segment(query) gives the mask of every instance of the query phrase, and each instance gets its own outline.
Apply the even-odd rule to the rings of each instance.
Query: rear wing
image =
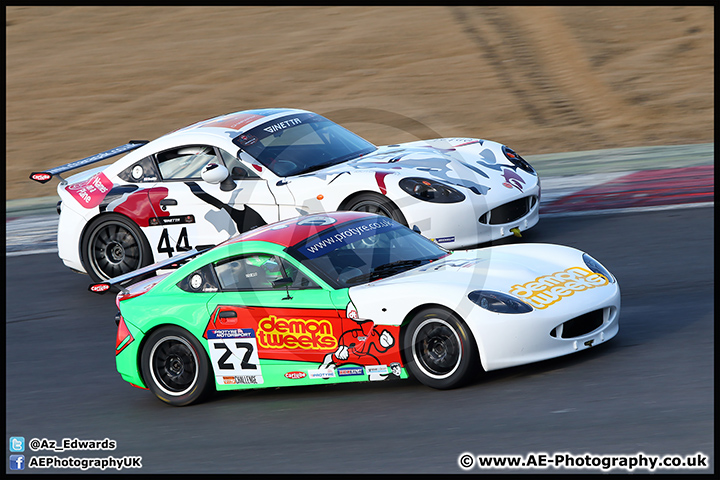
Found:
[[[94,293],[103,294],[110,290],[113,286],[117,287],[120,291],[126,292],[127,290],[123,287],[120,284],[157,271],[163,269],[177,268],[183,263],[205,252],[215,246],[209,245],[194,248],[188,251],[177,254],[172,257],[125,274],[110,279],[103,282],[90,284],[88,290]]]
[[[47,183],[54,175],[63,180],[59,174],[67,171],[72,170],[88,165],[119,155],[128,151],[136,149],[148,143],[148,140],[132,140],[126,144],[70,163],[39,172],[32,172],[29,178],[40,183]]]

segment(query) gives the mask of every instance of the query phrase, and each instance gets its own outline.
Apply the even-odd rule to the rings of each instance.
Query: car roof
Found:
[[[285,247],[293,246],[312,236],[332,227],[336,228],[345,223],[360,219],[375,217],[378,215],[361,212],[347,212],[333,212],[301,216],[257,228],[234,237],[224,242],[224,245],[247,241],[262,241],[276,244]]]
[[[291,114],[310,113],[304,110],[288,108],[269,108],[265,109],[254,109],[235,112],[207,119],[169,133],[168,135],[183,134],[193,131],[209,129],[217,129],[223,132],[227,136],[234,138],[239,134],[261,124],[276,118]]]

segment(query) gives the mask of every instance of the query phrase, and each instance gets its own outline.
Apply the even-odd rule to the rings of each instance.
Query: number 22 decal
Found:
[[[158,253],[167,253],[168,257],[172,257],[175,251],[181,252],[188,251],[192,248],[189,244],[187,228],[183,226],[174,249],[171,245],[169,234],[167,228],[163,229],[157,248]]]
[[[214,372],[218,384],[224,384],[230,378],[230,383],[239,384],[262,384],[263,380],[254,329],[240,328],[238,329],[221,329],[208,331],[208,346]]]
[[[254,348],[252,344],[248,342],[235,342],[235,346],[240,349],[244,349],[245,353],[242,358],[240,369],[243,370],[249,369],[256,370],[258,366],[249,362],[251,356],[254,351]],[[233,363],[227,363],[228,358],[232,355],[233,352],[227,344],[223,343],[214,343],[214,349],[224,349],[225,353],[218,359],[218,369],[231,370],[236,368]]]

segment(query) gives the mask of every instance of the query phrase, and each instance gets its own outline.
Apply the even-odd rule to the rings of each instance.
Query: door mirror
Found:
[[[220,189],[223,191],[232,191],[237,186],[233,179],[229,174],[228,170],[225,166],[212,162],[204,167],[201,173],[201,176],[203,180],[211,184],[220,184]]]
[[[289,277],[282,277],[282,278],[275,280],[272,282],[273,288],[286,288],[292,285],[293,283],[293,279]]]
[[[228,176],[228,171],[226,167],[214,162],[209,163],[202,169],[201,176],[204,181],[213,184],[218,184],[224,181]]]

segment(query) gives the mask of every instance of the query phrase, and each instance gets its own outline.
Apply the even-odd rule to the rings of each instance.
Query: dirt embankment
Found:
[[[28,180],[29,171],[54,167],[119,145],[131,139],[150,139],[199,120],[241,109],[282,106],[303,108],[321,113],[379,145],[439,136],[468,136],[498,140],[525,155],[620,147],[701,143],[714,141],[714,7],[658,7],[6,7],[6,199],[54,195],[54,183],[42,186]]]

